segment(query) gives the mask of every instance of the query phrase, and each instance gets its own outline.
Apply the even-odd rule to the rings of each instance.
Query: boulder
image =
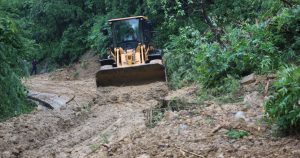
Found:
[[[251,74],[242,78],[241,82],[240,80],[241,84],[248,84],[252,83],[256,81],[256,78],[254,73]]]

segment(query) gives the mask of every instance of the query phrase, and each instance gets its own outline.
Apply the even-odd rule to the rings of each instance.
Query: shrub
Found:
[[[94,23],[90,31],[89,32],[87,39],[88,39],[88,42],[92,49],[97,50],[101,56],[106,55],[107,50],[106,49],[111,46],[110,45],[109,37],[104,35],[100,32],[100,29],[106,28],[106,29],[110,30],[110,28],[107,22],[107,21],[110,17],[109,15],[107,16],[100,16],[96,17],[93,19]]]
[[[274,85],[274,92],[270,96],[265,105],[265,111],[267,115],[271,121],[277,123],[283,130],[295,128],[299,128],[300,118],[300,107],[299,103],[300,99],[300,67],[291,66],[293,67],[287,67],[282,70],[278,73],[278,79]]]
[[[293,60],[295,57],[297,60],[297,56],[299,56],[300,48],[300,24],[299,26],[300,20],[300,5],[298,5],[293,8],[286,8],[273,18],[272,18],[270,23],[269,28],[274,34],[275,37],[276,35],[276,40],[274,40],[274,44],[282,51],[286,51],[285,52],[282,57],[283,57],[287,60]],[[298,57],[298,61],[299,63],[299,59]]]
[[[200,40],[200,35],[199,31],[191,27],[180,28],[180,33],[181,34],[177,35],[170,36],[171,41],[165,45],[165,51],[164,58],[167,68],[167,72],[171,86],[175,88],[179,88],[187,84],[196,80],[196,75],[197,75],[194,67],[195,63],[194,59],[196,54],[197,54],[200,43],[199,38]]]
[[[222,47],[219,43],[215,42],[211,42],[208,38],[203,37],[201,41],[200,51],[197,55],[196,61],[197,65],[197,70],[200,74],[200,81],[206,88],[210,88],[220,86],[224,84],[225,79],[228,75],[237,78],[247,75],[253,72],[264,73],[276,70],[279,66],[281,61],[282,52],[278,51],[277,47],[273,43],[274,37],[272,33],[267,29],[267,25],[263,24],[257,25],[252,25],[246,24],[239,28],[230,28],[226,30],[227,33],[223,35],[222,39],[226,42],[225,47]]]
[[[58,48],[53,55],[55,61],[61,65],[67,65],[72,63],[78,60],[80,56],[84,54],[87,49],[87,42],[86,37],[87,31],[89,28],[88,24],[84,24],[86,25],[81,25],[80,27],[76,26],[71,26],[65,31],[64,32],[60,42]]]
[[[239,139],[249,135],[250,134],[246,131],[242,130],[240,130],[231,129],[226,133],[229,138],[234,139]]]
[[[26,56],[29,53],[26,51],[30,50],[24,45],[24,37],[22,37],[20,32],[17,26],[13,21],[5,17],[5,16],[0,18],[0,64],[1,62],[0,71],[0,87],[1,91],[0,96],[0,121],[8,118],[14,116],[30,111],[34,107],[26,100],[25,87],[21,83],[19,77],[25,75],[23,65],[24,67],[24,63],[22,57]]]

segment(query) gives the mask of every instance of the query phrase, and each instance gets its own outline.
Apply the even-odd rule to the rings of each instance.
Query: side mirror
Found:
[[[108,36],[108,30],[106,28],[102,28],[101,31],[103,35]]]

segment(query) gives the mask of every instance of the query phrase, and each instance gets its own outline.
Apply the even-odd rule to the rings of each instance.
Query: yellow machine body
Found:
[[[162,55],[156,52],[153,46],[150,45],[148,41],[144,41],[146,32],[144,28],[146,24],[145,23],[146,17],[142,16],[137,17],[132,17],[116,19],[109,20],[109,23],[112,24],[114,46],[113,48],[109,49],[109,58],[101,60],[101,66],[100,70],[96,73],[96,82],[98,87],[109,86],[124,86],[131,85],[142,84],[159,81],[166,81],[165,68],[162,61]],[[130,21],[125,23],[125,27],[136,29],[135,33],[141,37],[137,37],[137,35],[132,34],[132,37],[125,36],[123,34],[128,34],[129,31],[125,30],[119,30],[113,24],[119,21]],[[118,43],[119,36],[118,31],[122,31],[125,32],[121,35],[126,39]],[[137,22],[132,19],[140,20],[142,24],[138,25],[139,29],[135,26],[129,25],[132,23],[136,24]],[[128,39],[135,39],[136,37],[136,41],[132,40],[126,41]]]

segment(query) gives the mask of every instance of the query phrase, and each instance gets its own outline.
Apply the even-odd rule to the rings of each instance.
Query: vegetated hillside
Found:
[[[279,70],[283,71],[278,77],[278,82],[273,90],[273,96],[266,106],[267,110],[273,121],[283,122],[285,128],[294,127],[299,121],[298,115],[299,85],[299,60],[300,40],[299,33],[300,9],[299,0],[229,0],[225,1],[219,0],[149,0],[145,1],[127,0],[118,1],[114,0],[109,1],[105,0],[98,1],[94,0],[76,0],[72,1],[66,0],[0,0],[0,7],[0,35],[1,65],[1,91],[1,120],[28,111],[30,106],[25,100],[25,91],[18,78],[26,74],[24,60],[31,61],[34,57],[45,66],[43,71],[48,71],[60,66],[67,65],[76,61],[87,49],[95,49],[101,54],[105,54],[105,49],[108,45],[108,37],[103,36],[100,32],[100,28],[107,27],[106,21],[111,18],[123,17],[137,15],[146,15],[153,21],[155,33],[153,43],[164,50],[165,54],[164,58],[167,68],[171,87],[178,88],[196,82],[203,86],[206,98],[217,97],[237,92],[239,85],[238,79],[254,72],[260,74],[275,73]],[[234,100],[234,95],[232,95],[231,100]]]

